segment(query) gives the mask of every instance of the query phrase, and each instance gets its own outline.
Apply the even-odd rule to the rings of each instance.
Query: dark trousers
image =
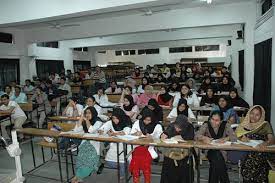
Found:
[[[228,176],[226,164],[224,158],[222,154],[219,150],[209,150],[207,154],[207,157],[210,163],[209,174],[209,178],[208,182],[211,183],[229,183],[229,176]]]

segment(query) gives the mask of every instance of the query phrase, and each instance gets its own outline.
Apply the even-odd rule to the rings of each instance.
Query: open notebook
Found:
[[[226,141],[222,143],[220,142],[218,141],[220,140],[212,140],[210,144],[213,145],[218,146],[222,146],[231,145],[231,142],[230,141]]]
[[[251,147],[255,147],[260,144],[264,142],[261,140],[250,140],[249,142],[245,142],[238,140],[238,141],[234,143],[239,144],[241,144],[246,145]]]

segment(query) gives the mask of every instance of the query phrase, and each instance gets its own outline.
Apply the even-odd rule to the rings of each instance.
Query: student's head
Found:
[[[225,86],[226,85],[230,82],[229,81],[228,77],[224,76],[226,77],[223,77],[222,82]]]
[[[157,108],[159,108],[159,106],[156,100],[154,99],[150,99],[148,102],[148,108],[152,111],[153,111]]]
[[[20,94],[21,90],[22,89],[18,86],[16,86],[15,89],[15,94],[18,95]]]
[[[128,86],[125,86],[124,88],[126,96],[127,95],[131,95],[132,93],[132,87]]]
[[[134,104],[133,97],[130,95],[125,95],[124,98],[123,105],[125,106],[129,106]]]
[[[184,65],[182,65],[181,70],[181,71],[185,72],[183,71],[186,71],[186,66]]]
[[[162,95],[168,93],[168,89],[164,86],[162,86],[160,90],[160,94]]]
[[[149,83],[148,78],[144,77],[142,79],[142,85],[148,85]]]
[[[69,100],[69,104],[71,107],[77,104],[77,98],[75,97],[71,97]]]
[[[164,78],[163,78],[162,74],[158,74],[158,81],[163,81]]]
[[[154,70],[158,70],[158,66],[156,65],[153,66]]]
[[[119,108],[115,108],[112,113],[112,115],[111,119],[114,124],[120,124],[118,123],[122,122],[124,116],[126,115],[124,111],[123,110]]]
[[[146,70],[150,70],[151,68],[151,66],[150,65],[146,65]]]
[[[141,119],[145,125],[148,125],[155,120],[154,117],[154,113],[150,110],[146,108],[145,108],[142,113],[142,118]]]
[[[87,98],[86,101],[86,105],[89,106],[94,106],[96,103],[95,98],[92,96],[91,96]]]
[[[180,63],[178,61],[176,64],[176,68],[180,68]]]
[[[9,103],[9,95],[5,94],[4,93],[1,97],[1,100],[2,104],[6,105],[6,107]]]
[[[255,123],[259,121],[262,117],[262,112],[263,114],[262,108],[260,106],[255,106],[257,107],[253,107],[252,111],[251,109],[249,115],[250,121],[250,123]]]
[[[74,75],[75,78],[79,78],[80,77],[80,73],[79,72],[75,72]]]
[[[214,94],[214,91],[212,87],[211,86],[207,88],[206,91],[206,95],[210,98],[212,98]]]
[[[178,91],[178,86],[177,82],[172,82],[171,86],[171,90],[174,91]]]
[[[37,87],[36,86],[35,91],[37,94],[41,94],[43,91],[41,87]]]
[[[55,73],[51,72],[50,74],[50,78],[53,79],[55,78]]]
[[[193,88],[194,84],[194,80],[192,79],[188,79],[186,83],[187,83],[187,85],[191,88]]]
[[[223,120],[223,113],[220,111],[215,111],[211,112],[209,119],[212,127],[215,128],[219,127],[220,125]]]
[[[231,99],[235,99],[238,98],[238,92],[236,88],[232,88],[229,90],[229,94]]]
[[[210,76],[210,74],[209,70],[205,70],[204,72],[204,76]]]
[[[218,102],[219,107],[222,108],[226,108],[229,104],[229,102],[228,97],[224,96],[220,96]]]
[[[66,71],[68,75],[72,73],[72,71],[68,69],[67,71]]]
[[[223,66],[222,69],[223,70],[220,72],[225,73],[227,72],[227,67]]]
[[[164,62],[163,67],[166,68],[167,66],[166,62],[165,64]]]
[[[95,67],[96,72],[100,72],[100,67],[98,66]]]
[[[66,80],[66,78],[65,77],[61,77],[60,80],[60,84],[63,85],[65,84]]]
[[[84,117],[88,119],[89,120],[93,120],[91,119],[97,118],[98,114],[95,108],[91,106],[87,107],[84,111]]]
[[[116,81],[112,81],[110,84],[110,87],[113,88],[117,88],[117,84]]]
[[[146,94],[150,94],[148,95],[153,94],[153,87],[150,85],[146,85],[144,89],[144,93]]]
[[[9,94],[11,91],[11,86],[10,85],[6,85],[5,87],[5,91],[4,89],[5,93]]]
[[[46,82],[46,86],[49,87],[53,86],[52,85],[52,81],[51,80],[47,80]]]
[[[26,79],[25,81],[25,85],[28,86],[32,85],[31,84],[31,80],[30,79]]]
[[[104,88],[103,87],[99,87],[97,93],[99,96],[105,95],[104,94]]]
[[[210,77],[205,77],[204,82],[204,83],[208,85],[211,84],[211,80]]]
[[[186,84],[183,84],[181,88],[181,94],[186,96],[189,95],[190,91],[190,86]]]
[[[186,124],[190,123],[188,121],[188,119],[185,115],[181,114],[179,114],[176,119],[174,123],[174,125],[175,131],[179,134],[183,129],[184,131],[184,129],[186,125]]]
[[[182,98],[182,99],[179,100],[177,108],[177,111],[181,112],[185,111],[188,106],[187,101],[187,100]]]
[[[139,74],[140,73],[140,69],[139,68],[135,68],[134,72],[137,74]]]

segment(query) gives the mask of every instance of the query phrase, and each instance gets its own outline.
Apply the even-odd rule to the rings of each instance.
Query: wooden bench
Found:
[[[109,102],[115,103],[119,103],[121,96],[121,94],[107,94]]]

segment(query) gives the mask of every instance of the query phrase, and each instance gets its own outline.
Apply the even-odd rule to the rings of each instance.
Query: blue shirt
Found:
[[[16,102],[17,103],[27,103],[27,97],[25,93],[20,92],[19,96],[16,97],[15,94],[12,95],[11,100]]]

